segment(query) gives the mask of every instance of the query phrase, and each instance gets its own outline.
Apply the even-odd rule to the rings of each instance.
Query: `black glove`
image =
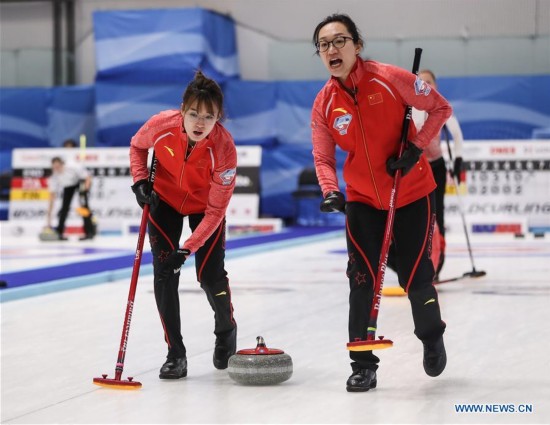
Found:
[[[79,183],[79,194],[80,196],[84,196],[88,194],[89,192],[89,191],[86,187],[85,180],[80,180]]]
[[[172,276],[179,273],[182,266],[190,254],[190,250],[186,249],[178,248],[171,253],[164,261],[159,264],[158,275],[161,280],[168,279]]]
[[[386,164],[386,168],[388,173],[393,177],[395,174],[396,170],[401,169],[402,171],[402,176],[405,176],[419,160],[423,150],[419,148],[415,145],[413,143],[409,142],[407,147],[404,151],[402,155],[398,160],[396,156],[388,158]]]
[[[456,177],[457,182],[460,183],[461,181],[461,173],[463,164],[463,160],[462,157],[456,157],[454,162],[453,173],[453,177]]]
[[[346,204],[344,195],[338,191],[332,191],[327,193],[327,194],[323,201],[321,202],[320,207],[321,212],[330,213],[340,212],[345,213],[345,204]]]
[[[142,209],[145,204],[150,204],[152,209],[158,205],[159,199],[158,194],[150,189],[149,183],[147,179],[143,179],[136,182],[135,184],[131,186],[132,191],[135,193],[137,202]]]

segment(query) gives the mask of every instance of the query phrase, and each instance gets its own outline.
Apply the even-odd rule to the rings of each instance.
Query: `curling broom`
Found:
[[[93,378],[93,383],[97,385],[114,389],[140,389],[143,385],[129,376],[127,380],[122,379],[122,375],[127,344],[130,327],[139,272],[141,261],[148,216],[150,208],[150,204],[145,204],[143,208],[136,251],[134,259],[132,275],[125,316],[121,339],[115,371],[115,378],[109,378],[104,373],[101,378]],[[156,166],[156,159],[153,151],[151,169],[149,179],[149,186],[152,191],[155,174]]]
[[[459,278],[467,278],[465,277],[477,278],[485,276],[487,272],[476,270],[471,246],[469,237],[468,228],[466,221],[460,193],[460,176],[455,175],[453,167],[454,162],[450,145],[449,129],[444,124],[443,130],[445,137],[449,159],[449,173],[454,185],[458,203],[459,211],[461,218],[471,264],[472,268],[471,272],[466,272]],[[444,283],[440,281],[439,283]]]
[[[349,351],[368,351],[389,348],[393,347],[393,341],[386,339],[381,335],[377,341],[375,338],[377,327],[377,320],[382,296],[383,282],[387,265],[388,255],[395,216],[397,195],[402,172],[399,168],[395,174],[392,188],[390,196],[389,207],[377,274],[374,289],[374,297],[371,308],[367,332],[367,336],[366,340],[357,340],[346,344]],[[407,143],[409,127],[412,113],[412,108],[409,104],[405,110],[401,136],[401,142],[398,157],[401,157],[405,149]],[[418,75],[422,50],[421,48],[415,48],[415,53],[412,70],[413,74]]]

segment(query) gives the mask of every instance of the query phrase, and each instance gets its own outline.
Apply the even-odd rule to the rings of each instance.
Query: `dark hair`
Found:
[[[64,162],[62,158],[57,156],[55,158],[54,156],[51,160],[52,166],[55,163],[59,163],[64,164]]]
[[[182,106],[186,112],[194,102],[197,102],[197,109],[200,109],[204,105],[210,114],[214,114],[214,108],[217,107],[219,116],[220,119],[224,115],[223,106],[223,93],[219,85],[212,79],[207,78],[199,69],[195,74],[194,78],[187,87],[183,95]]]
[[[359,43],[362,47],[363,43],[363,40],[357,27],[355,23],[348,15],[344,14],[333,14],[328,16],[316,26],[313,35],[313,44],[316,46],[318,42],[318,38],[320,30],[326,25],[333,22],[339,22],[343,24],[346,28],[350,34],[353,40],[354,44]]]
[[[68,139],[64,141],[62,145],[64,147],[76,147],[77,145],[74,139]]]

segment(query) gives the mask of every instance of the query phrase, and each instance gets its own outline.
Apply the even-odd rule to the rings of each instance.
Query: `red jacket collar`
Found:
[[[344,84],[348,89],[353,89],[355,81],[356,86],[366,72],[365,61],[359,56],[357,56],[354,65],[351,70]],[[331,79],[338,87],[341,83],[339,81],[336,77],[332,76]]]

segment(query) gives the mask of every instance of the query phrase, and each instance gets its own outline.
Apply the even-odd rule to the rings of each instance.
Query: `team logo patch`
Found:
[[[414,85],[416,95],[422,95],[427,96],[431,93],[431,88],[429,84],[428,84],[417,76]]]
[[[223,185],[227,185],[231,184],[236,174],[236,169],[228,169],[223,172],[219,175]]]
[[[340,135],[345,135],[352,120],[352,115],[348,113],[344,109],[340,108],[339,108],[334,111],[344,112],[345,114],[338,117],[334,120],[333,128],[337,130],[338,131]]]

